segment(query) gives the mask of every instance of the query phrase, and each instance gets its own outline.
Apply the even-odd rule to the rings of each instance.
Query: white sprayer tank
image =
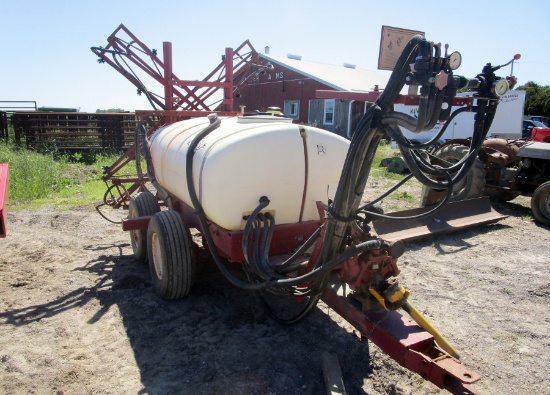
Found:
[[[326,202],[334,197],[349,145],[349,141],[337,135],[321,129],[292,123],[290,119],[267,115],[221,118],[221,125],[201,141],[196,150],[193,161],[193,174],[195,189],[208,219],[224,229],[231,230],[243,230],[245,222],[243,216],[249,214],[258,206],[260,197],[267,196],[271,203],[264,209],[274,215],[276,224],[295,223],[319,219],[316,201]],[[150,149],[155,177],[158,183],[170,193],[192,207],[186,180],[186,158],[188,147],[195,136],[210,124],[209,118],[203,117],[178,122],[157,130],[150,139]]]

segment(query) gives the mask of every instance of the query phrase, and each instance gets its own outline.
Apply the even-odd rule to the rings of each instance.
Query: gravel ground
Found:
[[[148,268],[134,261],[127,233],[102,219],[91,206],[62,211],[51,209],[9,211],[8,238],[0,240],[0,394],[321,394],[325,392],[321,361],[323,351],[337,355],[348,394],[438,394],[447,393],[405,370],[371,344],[370,351],[351,326],[321,302],[305,323],[285,328],[265,317],[252,294],[229,285],[204,253],[200,255],[198,281],[188,298],[169,302],[156,297],[151,285]],[[502,221],[405,244],[407,250],[400,260],[401,282],[412,291],[410,299],[459,350],[463,363],[483,377],[476,387],[480,394],[550,394],[550,315],[549,228],[536,224],[530,216],[529,199],[520,197],[510,203],[494,204],[497,211],[510,216]]]

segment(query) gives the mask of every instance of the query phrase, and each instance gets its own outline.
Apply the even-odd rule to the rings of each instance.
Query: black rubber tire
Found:
[[[535,220],[547,226],[550,226],[550,181],[545,183],[544,183],[537,188],[533,194],[531,200],[531,207],[533,215]]]
[[[151,192],[142,192],[130,199],[128,213],[128,218],[151,216],[160,211],[160,208],[156,198]],[[139,262],[146,263],[148,259],[147,248],[147,229],[142,229],[138,230],[129,231],[131,244],[134,256]]]
[[[176,211],[166,210],[155,214],[150,221],[147,234],[147,245],[150,271],[153,285],[156,293],[164,299],[178,299],[188,295],[195,281],[196,271],[196,261],[193,249],[192,239],[189,229],[184,223],[181,217]]]
[[[467,176],[458,184],[454,186],[451,201],[457,201],[482,197],[486,182],[485,177],[486,173],[483,163],[477,157]],[[456,163],[468,154],[469,148],[459,144],[450,144],[434,152],[434,155],[450,163]],[[436,204],[442,200],[446,193],[428,188],[424,186],[421,198],[421,206]]]

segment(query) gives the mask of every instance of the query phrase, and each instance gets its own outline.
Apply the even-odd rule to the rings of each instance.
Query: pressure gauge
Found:
[[[462,58],[461,54],[459,52],[455,51],[449,56],[449,65],[452,70],[454,70],[458,69],[461,64]]]
[[[509,87],[508,81],[504,79],[499,79],[501,80],[498,80],[493,83],[492,90],[495,95],[499,97],[503,95],[508,91]]]

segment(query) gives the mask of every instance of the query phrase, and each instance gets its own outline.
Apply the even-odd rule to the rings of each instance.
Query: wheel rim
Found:
[[[152,234],[151,242],[152,252],[153,264],[157,278],[162,281],[163,272],[162,263],[161,250],[157,233]]]
[[[135,253],[138,245],[140,245],[140,232],[135,230],[131,230],[130,233],[131,242],[134,253]],[[128,218],[132,218],[137,217],[137,214],[135,210],[130,209],[128,214]]]
[[[132,246],[134,249],[135,250],[140,241],[140,235],[138,231],[132,230],[131,229],[130,234],[132,242]]]

